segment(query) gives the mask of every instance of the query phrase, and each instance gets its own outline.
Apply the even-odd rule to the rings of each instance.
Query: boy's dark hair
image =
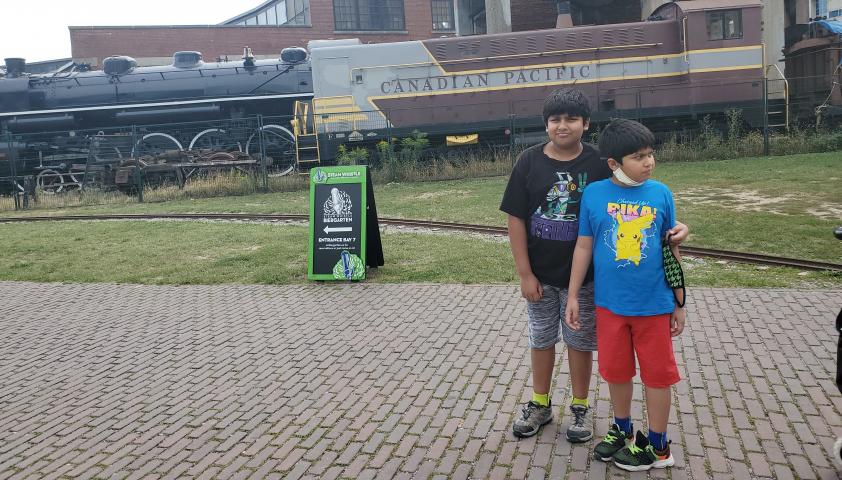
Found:
[[[627,119],[614,119],[605,127],[599,135],[599,149],[602,156],[613,159],[621,164],[624,156],[637,152],[642,149],[646,148],[650,148],[654,146],[655,140],[653,133],[645,126],[638,122]]]
[[[589,100],[581,91],[574,89],[562,88],[554,91],[544,100],[543,107],[543,119],[545,127],[548,123],[548,118],[553,115],[559,115],[566,114],[570,116],[575,116],[582,117],[584,121],[589,121],[591,114],[591,109]]]

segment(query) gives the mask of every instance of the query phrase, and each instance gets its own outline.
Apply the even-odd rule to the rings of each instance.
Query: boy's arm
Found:
[[[526,225],[524,220],[510,214],[509,213],[507,222],[510,245],[515,263],[516,271],[520,279],[522,296],[529,301],[534,302],[542,298],[543,292],[541,284],[535,276],[531,268],[528,255]]]
[[[686,312],[684,307],[680,307],[676,304],[675,308],[671,315],[670,323],[670,327],[671,336],[675,337],[679,335],[683,332],[685,326],[686,318]]]
[[[589,236],[579,236],[575,246],[568,289],[565,316],[565,322],[574,330],[580,329],[578,305],[578,293],[583,283],[591,262],[593,243],[593,237]]]
[[[681,222],[676,221],[675,226],[669,230],[668,229],[668,234],[670,234],[670,246],[678,246],[686,240],[689,235],[689,227]]]
[[[679,262],[681,261],[681,257],[680,252],[678,245],[670,244],[670,249],[675,257]]]

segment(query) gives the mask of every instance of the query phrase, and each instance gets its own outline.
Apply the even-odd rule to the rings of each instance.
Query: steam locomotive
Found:
[[[0,81],[0,133],[23,137],[25,146],[17,151],[17,174],[38,173],[38,185],[57,191],[65,184],[78,183],[82,165],[87,163],[89,152],[89,135],[96,132],[126,134],[132,126],[220,120],[230,120],[291,115],[295,102],[312,98],[312,75],[307,53],[302,47],[285,48],[278,59],[256,60],[250,49],[245,49],[242,61],[204,62],[199,52],[189,51],[175,52],[171,66],[139,67],[132,57],[118,56],[105,58],[101,72],[77,67],[67,72],[44,75],[24,74],[25,60],[17,58],[6,59],[6,74]],[[290,168],[292,161],[294,140],[287,117],[285,124],[254,125],[235,134],[222,128],[202,128],[177,134],[163,126],[146,128],[135,134],[135,141],[111,148],[112,157],[125,163],[141,155],[153,155],[168,151],[189,151],[214,150],[222,146],[242,152],[241,160],[258,154],[257,134],[263,135],[264,156],[279,167]],[[0,162],[0,178],[10,174],[9,162]]]

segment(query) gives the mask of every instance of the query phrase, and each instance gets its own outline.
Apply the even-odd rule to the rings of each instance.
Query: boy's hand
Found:
[[[673,337],[680,335],[683,331],[685,326],[686,314],[684,307],[677,307],[677,305],[671,316],[670,323],[670,332]]]
[[[575,331],[579,330],[581,326],[579,319],[579,310],[578,299],[570,296],[568,296],[565,312],[565,322],[571,329]]]
[[[689,230],[688,226],[680,222],[676,222],[676,226],[671,229],[667,232],[670,236],[670,245],[677,246],[686,240],[689,235]]]
[[[542,298],[543,294],[543,290],[540,281],[532,274],[530,274],[521,278],[521,291],[523,298],[524,298],[531,302],[536,302]]]

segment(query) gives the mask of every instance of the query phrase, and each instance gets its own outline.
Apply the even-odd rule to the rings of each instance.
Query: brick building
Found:
[[[166,64],[176,50],[194,50],[202,52],[207,60],[219,58],[240,58],[244,46],[250,46],[257,57],[276,57],[281,49],[290,46],[305,46],[309,40],[319,39],[358,38],[363,42],[370,43],[425,39],[439,36],[464,35],[530,30],[555,27],[558,11],[568,5],[576,23],[609,23],[638,20],[640,16],[639,0],[334,0],[269,0],[253,9],[218,25],[152,26],[69,26],[73,60],[98,66],[105,57],[113,55],[128,55],[136,58],[140,65]],[[601,5],[589,7],[594,2]]]
[[[306,46],[308,41],[318,39],[358,38],[365,43],[417,40],[441,36],[482,34],[553,28],[559,25],[603,24],[636,21],[645,18],[657,7],[669,0],[269,0],[255,8],[218,25],[158,26],[145,27],[97,26],[69,26],[72,56],[75,61],[100,65],[103,58],[113,55],[128,55],[136,58],[141,65],[167,64],[176,50],[196,50],[202,52],[207,60],[241,57],[244,46],[250,46],[258,58],[276,57],[283,48],[290,46]],[[770,53],[769,63],[775,63],[784,44],[784,28],[804,23],[816,15],[842,16],[842,0],[764,0],[764,39]]]
[[[73,60],[99,65],[104,58],[113,55],[128,55],[136,58],[140,65],[167,64],[175,50],[194,50],[202,52],[206,60],[228,57],[232,59],[241,57],[244,45],[251,47],[258,58],[277,57],[282,48],[293,46],[306,46],[308,41],[318,39],[358,38],[365,43],[402,41],[456,34],[453,0],[269,0],[256,8],[217,25],[155,26],[69,26]]]

